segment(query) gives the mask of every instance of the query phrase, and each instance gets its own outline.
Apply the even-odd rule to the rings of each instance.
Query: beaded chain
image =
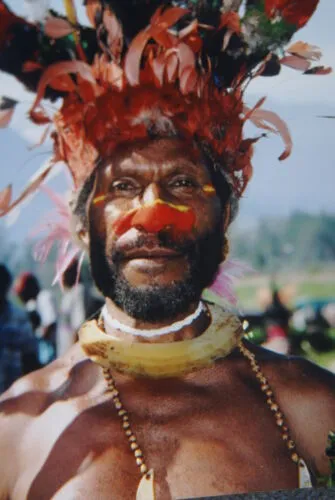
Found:
[[[284,416],[276,400],[272,389],[267,379],[261,370],[259,363],[257,362],[255,354],[245,347],[241,340],[238,345],[239,350],[244,357],[250,362],[251,368],[260,384],[261,391],[266,395],[266,402],[272,413],[274,413],[276,424],[280,429],[282,433],[282,438],[285,443],[290,454],[291,460],[296,464],[300,463],[300,458],[296,450],[296,444],[289,434],[289,430],[286,424]]]
[[[134,455],[136,463],[142,476],[146,475],[148,471],[148,467],[146,465],[143,457],[143,453],[138,444],[136,436],[132,430],[129,420],[129,415],[127,411],[124,407],[120,399],[119,391],[116,388],[115,381],[111,372],[108,368],[103,369],[103,374],[105,379],[107,383],[107,389],[111,396],[112,397],[112,401],[120,419],[122,420],[122,427],[129,442],[130,448]]]
[[[286,424],[284,416],[276,400],[272,389],[267,379],[263,373],[257,360],[255,355],[240,341],[237,346],[241,354],[250,362],[251,370],[255,375],[260,384],[261,391],[266,395],[266,402],[271,411],[274,415],[276,424],[280,429],[282,434],[282,438],[285,443],[290,455],[291,460],[302,468],[305,467],[304,461],[299,456],[296,450],[296,444],[290,435],[288,427]],[[135,460],[141,474],[144,478],[148,472],[148,468],[145,462],[142,450],[139,446],[136,436],[131,427],[129,416],[120,399],[120,394],[116,387],[115,381],[109,368],[105,368],[102,372],[107,383],[108,392],[110,392],[115,408],[122,422],[122,427],[129,442],[130,448],[134,455]]]

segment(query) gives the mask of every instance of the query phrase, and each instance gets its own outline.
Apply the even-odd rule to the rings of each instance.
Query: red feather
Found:
[[[74,32],[74,28],[70,22],[64,19],[55,17],[50,15],[46,20],[44,26],[44,30],[45,34],[51,38],[56,39],[64,37],[69,35]]]
[[[286,51],[291,54],[299,56],[310,61],[314,60],[315,61],[320,59],[322,55],[321,51],[320,51],[319,47],[311,45],[307,43],[300,41],[296,41],[298,42],[293,43]]]
[[[331,67],[318,66],[315,66],[304,72],[304,74],[317,75],[327,75],[333,72]]]
[[[12,196],[12,186],[10,185],[0,192],[0,216],[5,215],[7,212],[11,202]]]
[[[267,16],[271,19],[276,18],[278,14],[282,16],[285,21],[290,24],[294,25],[298,28],[302,28],[308,21],[314,12],[320,0],[265,0],[265,12]]]
[[[98,12],[101,11],[102,6],[100,0],[86,0],[86,14],[92,26],[94,27],[96,26],[96,22],[95,21],[97,17]]]
[[[150,39],[159,40],[162,45],[171,44],[172,37],[167,33],[166,33],[168,29],[179,21],[182,17],[186,15],[188,11],[185,9],[176,7],[168,9],[162,13],[162,9],[158,9],[152,18],[150,26],[145,30],[141,32],[134,38],[129,47],[125,60],[125,73],[129,84],[134,86],[139,84],[140,80],[140,68],[142,55],[146,45]]]
[[[295,55],[290,55],[282,58],[279,61],[281,64],[292,68],[300,71],[304,71],[308,70],[311,64],[308,60],[302,57]]]
[[[0,110],[0,128],[6,128],[9,124],[12,118],[15,108],[15,106],[12,107],[12,108]]]
[[[22,71],[26,73],[36,71],[43,69],[43,66],[39,63],[35,61],[27,61],[23,64],[22,69]]]

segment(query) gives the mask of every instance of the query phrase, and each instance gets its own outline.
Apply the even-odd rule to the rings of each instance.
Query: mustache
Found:
[[[128,252],[133,251],[140,250],[144,248],[148,249],[153,248],[162,248],[172,250],[184,255],[194,252],[196,245],[195,240],[188,239],[188,240],[179,241],[174,240],[169,232],[162,232],[154,235],[150,234],[140,234],[133,240],[127,241],[126,243],[118,244],[117,241],[111,254],[111,260],[114,262],[118,262],[126,259]]]

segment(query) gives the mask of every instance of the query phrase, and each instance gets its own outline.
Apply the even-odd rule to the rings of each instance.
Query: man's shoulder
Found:
[[[19,457],[24,449],[29,456],[29,446],[35,422],[38,427],[38,419],[44,417],[60,401],[70,401],[87,393],[89,386],[87,381],[92,373],[92,369],[86,365],[92,365],[91,361],[85,359],[79,345],[74,345],[64,357],[56,360],[45,367],[19,379],[0,397],[0,456],[10,458],[10,460],[4,460],[2,464],[0,483],[0,495],[11,490],[12,480],[16,479],[20,473],[19,466]],[[56,413],[53,413],[49,425],[52,425]],[[83,385],[81,381],[83,377],[86,381]]]
[[[257,348],[255,352],[261,366],[274,392],[276,399],[284,413],[290,420],[295,428],[302,434],[313,427],[314,434],[318,432],[325,448],[328,431],[335,429],[335,375],[329,371],[304,358],[293,356],[286,356],[269,353],[266,349]]]
[[[65,356],[54,361],[48,365],[25,376],[19,379],[4,393],[0,396],[0,420],[7,420],[7,415],[21,415],[20,420],[25,416],[28,419],[33,416],[40,414],[45,406],[63,397],[64,393],[73,378],[76,368],[84,359],[84,355],[78,345],[74,345]],[[12,418],[11,423],[16,419]]]
[[[255,346],[252,350],[255,354],[257,359],[275,385],[279,384],[291,390],[301,390],[303,387],[306,395],[316,390],[330,391],[335,397],[335,375],[329,371],[304,358],[297,356],[289,356],[275,353],[265,348]]]
[[[300,453],[314,468],[319,473],[325,475],[329,474],[329,464],[325,452],[329,431],[334,430],[335,420],[335,376],[330,372],[303,358],[292,356],[279,355],[258,347],[252,347],[262,371],[266,377],[273,392],[273,398],[278,405],[288,426],[292,437],[296,442]]]

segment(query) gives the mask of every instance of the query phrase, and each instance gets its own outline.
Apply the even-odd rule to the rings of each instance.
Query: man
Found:
[[[50,290],[42,289],[36,277],[32,273],[24,272],[17,279],[14,285],[15,293],[23,304],[28,313],[36,336],[40,339],[39,344],[39,356],[42,364],[46,364],[56,357],[56,323],[57,317],[52,295]]]
[[[93,278],[106,296],[107,312],[123,324],[145,330],[163,327],[194,312],[202,289],[211,280],[220,260],[225,204],[218,196],[205,197],[200,187],[212,181],[205,164],[196,161],[179,140],[167,139],[129,147],[97,170],[93,189],[87,204],[87,230],[81,234],[89,241]],[[207,368],[183,376],[159,380],[114,373],[117,385],[149,467],[154,469],[157,498],[176,498],[262,490],[287,489],[298,487],[296,465],[292,462],[281,432],[247,360],[236,350]],[[15,385],[2,402],[1,454],[14,453],[16,459],[2,466],[2,496],[14,498],[135,498],[138,479],[138,471],[99,368],[86,358],[78,345],[64,358]],[[334,380],[330,374],[304,360],[284,358],[246,344],[256,357],[274,392],[297,448],[313,473],[323,476],[329,472],[324,452],[328,433],[334,424]],[[162,243],[158,235],[131,228],[117,239],[112,228],[115,220],[131,209],[154,203],[158,200],[189,205],[196,213],[196,226],[192,238],[181,246]],[[176,332],[148,339],[112,330],[112,334],[128,342],[171,342],[195,338],[203,333],[210,321],[203,312],[194,322]],[[93,203],[97,195],[106,197],[106,203]],[[181,176],[178,165],[186,165]],[[18,449],[14,443],[25,443]]]
[[[4,464],[0,481],[2,498],[81,499],[87,498],[140,499],[170,499],[291,488],[316,484],[316,477],[329,474],[329,464],[324,452],[328,433],[334,424],[335,401],[331,374],[303,360],[282,357],[241,340],[243,329],[234,316],[201,300],[201,292],[212,283],[227,252],[226,230],[234,215],[237,200],[250,176],[251,142],[242,140],[241,93],[201,92],[208,84],[188,67],[186,79],[169,69],[170,84],[178,80],[183,89],[159,84],[158,71],[167,60],[159,56],[180,54],[177,66],[192,60],[188,47],[198,53],[200,47],[194,22],[187,45],[180,47],[173,31],[168,30],[186,13],[183,9],[162,9],[155,14],[148,29],[133,39],[124,67],[120,62],[120,34],[118,22],[108,8],[95,11],[96,5],[88,4],[90,18],[98,24],[105,18],[97,32],[108,35],[108,50],[113,54],[112,63],[103,58],[95,69],[99,86],[83,85],[82,76],[76,81],[78,87],[66,97],[57,118],[56,152],[68,162],[76,187],[76,199],[72,204],[77,238],[88,249],[94,281],[107,300],[99,317],[81,327],[80,342],[58,361],[14,385],[1,402],[0,456],[11,454],[12,461]],[[131,39],[132,27],[123,20],[125,32]],[[223,45],[229,45],[232,33],[228,34]],[[3,203],[4,213],[14,205]],[[269,19],[279,14],[268,9]],[[305,23],[300,16],[295,22],[300,26]],[[164,53],[164,44],[175,48]],[[186,39],[191,31],[181,32]]]
[[[12,277],[9,271],[5,265],[0,264],[0,393],[4,392],[20,377],[39,367],[37,359],[37,345],[27,316],[24,311],[17,307],[9,301],[8,296],[12,281]]]
[[[272,292],[271,302],[266,308],[264,312],[266,336],[266,341],[263,346],[275,352],[282,354],[288,354],[290,351],[290,342],[288,337],[289,331],[289,324],[291,316],[291,312],[282,301],[279,291],[275,288]]]
[[[76,258],[66,270],[63,274],[62,279],[63,291],[60,303],[57,333],[57,352],[58,356],[62,356],[76,342],[78,330],[85,320],[101,308],[102,304],[97,304],[93,311],[87,314],[90,304],[90,295],[88,289],[86,292],[85,285],[81,282],[78,272],[78,261]]]

